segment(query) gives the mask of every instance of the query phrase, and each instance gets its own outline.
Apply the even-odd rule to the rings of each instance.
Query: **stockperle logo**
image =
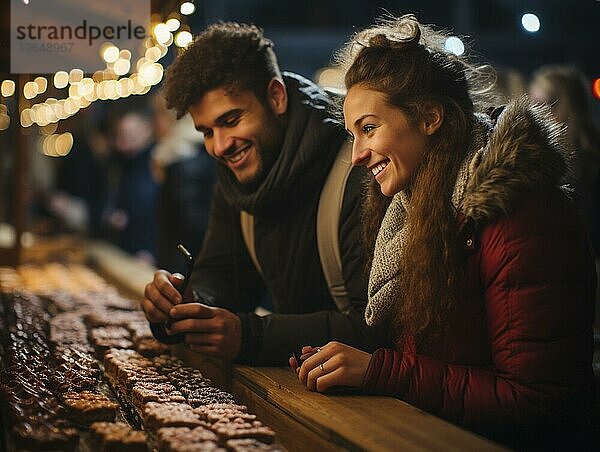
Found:
[[[145,51],[144,43],[150,35],[150,0],[58,0],[11,0],[11,73],[53,73],[61,70],[68,71],[74,68],[78,68],[88,73],[101,69],[105,64],[102,58],[102,50],[109,42],[121,49],[127,49],[135,56],[141,54]]]

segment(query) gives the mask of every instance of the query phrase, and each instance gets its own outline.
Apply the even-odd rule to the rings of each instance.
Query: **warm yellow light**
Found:
[[[195,9],[195,7],[194,3],[186,1],[180,6],[180,10],[181,14],[185,15],[189,15],[194,13]]]
[[[106,82],[104,89],[104,94],[106,98],[114,100],[118,98],[116,87],[118,83],[118,82],[117,82],[113,80]]]
[[[150,61],[155,62],[159,60],[161,56],[161,52],[160,48],[154,46],[146,50],[145,54],[145,58]]]
[[[69,96],[72,98],[77,98],[81,97],[84,93],[80,93],[80,84],[81,83],[77,82],[76,83],[72,83],[69,88]]]
[[[31,109],[27,108],[22,111],[20,115],[20,121],[22,126],[25,127],[29,127],[33,124],[33,120],[32,115],[33,111]]]
[[[53,107],[49,105],[45,104],[44,106],[45,116],[48,123],[54,123],[58,121],[59,120],[56,115]]]
[[[117,76],[112,69],[107,68],[107,69],[103,71],[104,75],[104,80],[107,81],[117,78]]]
[[[126,74],[129,72],[131,65],[129,60],[119,58],[114,64],[113,69],[116,74],[121,76]]]
[[[0,87],[0,91],[3,97],[9,97],[13,95],[15,91],[15,82],[12,80],[4,80]]]
[[[34,98],[37,94],[37,84],[34,82],[29,81],[31,82],[26,82],[23,88],[23,92],[24,96],[26,99],[30,99]]]
[[[162,78],[163,74],[163,67],[158,63],[145,63],[141,68],[139,72],[139,79],[141,84],[145,86],[150,86],[158,84]]]
[[[83,79],[84,75],[83,71],[80,69],[72,69],[69,74],[69,83],[73,84],[79,82]]]
[[[179,47],[187,47],[193,40],[192,34],[190,32],[186,31],[180,31],[175,37],[175,44]]]
[[[43,77],[38,77],[33,81],[36,83],[37,87],[37,94],[40,94],[45,92],[47,88],[47,79]]]
[[[92,74],[92,80],[93,78],[94,82],[99,83],[104,80],[104,75],[103,71],[97,70],[99,71],[94,72],[93,76]]]
[[[157,46],[161,52],[161,58],[165,56],[168,52],[168,45],[171,45],[169,44],[167,45],[159,43],[158,42]]]
[[[69,75],[67,72],[63,71],[58,71],[54,76],[54,85],[57,89],[61,89],[66,87],[68,85],[69,81]]]
[[[86,97],[83,97],[79,99],[79,108],[82,109],[86,108],[93,102]]]
[[[104,50],[102,56],[105,62],[108,63],[114,63],[119,57],[119,48],[114,45],[108,45]]]
[[[136,65],[138,72],[139,72],[141,68],[149,62],[149,61],[149,60],[144,57],[142,57],[137,61]],[[150,62],[154,62],[152,61],[150,61]]]
[[[65,156],[71,151],[73,144],[73,135],[69,132],[61,134],[56,138],[55,145],[55,151],[58,156]]]
[[[4,114],[0,114],[0,130],[7,130],[10,125],[10,118],[7,114],[3,113]]]
[[[86,77],[80,82],[80,85],[79,90],[82,96],[87,96],[94,92],[94,88],[95,84],[92,78]]]
[[[67,119],[68,115],[65,111],[65,106],[66,100],[62,99],[57,102],[58,103],[54,106],[56,117],[62,120],[63,119]]]
[[[41,103],[38,110],[36,111],[35,118],[31,118],[35,121],[33,122],[36,123],[40,126],[44,126],[48,124],[50,122],[47,117],[45,108],[44,108]]]
[[[159,43],[164,43],[168,42],[171,37],[171,33],[168,26],[167,25],[163,23],[158,23],[154,28],[153,32],[156,39]]]
[[[120,90],[122,94],[121,95],[122,97],[126,97],[130,96],[133,92],[135,87],[135,83],[129,78],[126,77],[119,80]]]
[[[44,155],[54,157],[58,156],[56,152],[56,141],[58,137],[58,135],[54,134],[52,134],[44,138],[42,146]]]
[[[56,123],[47,124],[49,125],[40,128],[40,132],[44,135],[50,135],[56,132],[57,128],[58,128],[58,124],[55,122]]]
[[[179,20],[175,18],[172,18],[167,20],[166,24],[170,31],[173,32],[179,29],[180,25],[180,21]]]
[[[100,82],[96,87],[96,91],[98,99],[103,100],[107,100],[108,98],[105,93],[105,89],[106,85],[109,82],[105,81]]]
[[[69,98],[67,98],[65,103],[64,108],[65,113],[69,116],[71,116],[77,112],[78,110],[74,101],[70,96]]]
[[[130,60],[132,55],[130,51],[126,49],[122,49],[124,50],[120,50],[119,54],[119,58],[127,60]]]

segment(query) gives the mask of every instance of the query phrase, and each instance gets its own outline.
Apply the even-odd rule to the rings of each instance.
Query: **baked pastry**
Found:
[[[134,430],[128,425],[124,423],[102,422],[96,422],[91,425],[90,430],[92,434],[92,439],[98,450],[109,452],[147,452],[148,450],[146,433],[142,431]]]
[[[149,430],[156,430],[162,427],[186,427],[193,428],[199,426],[207,426],[206,422],[202,421],[197,413],[195,413],[192,407],[184,403],[176,403],[170,402],[164,403],[150,402],[145,405],[143,415],[145,428]]]
[[[74,422],[87,425],[97,421],[110,421],[114,420],[119,405],[111,400],[106,395],[87,391],[81,392],[70,392],[63,395],[63,403],[67,411],[67,416]]]

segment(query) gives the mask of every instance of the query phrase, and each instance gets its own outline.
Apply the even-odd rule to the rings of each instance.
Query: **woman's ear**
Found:
[[[287,110],[288,101],[287,92],[286,88],[282,80],[277,78],[273,78],[269,83],[267,90],[267,96],[269,104],[273,112],[278,115],[284,114]]]
[[[425,111],[424,118],[421,123],[422,131],[425,135],[430,136],[434,134],[439,128],[442,124],[444,119],[444,110],[442,105],[438,103],[431,103],[425,106],[426,110]]]

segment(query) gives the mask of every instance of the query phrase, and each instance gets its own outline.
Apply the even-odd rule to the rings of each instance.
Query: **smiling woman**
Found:
[[[343,110],[346,127],[353,140],[353,164],[369,167],[372,181],[391,200],[369,220],[380,229],[363,240],[375,240],[364,321],[371,326],[391,325],[397,348],[376,350],[372,355],[339,342],[302,348],[301,367],[294,357],[290,361],[301,381],[313,390],[322,391],[341,386],[357,387],[368,393],[393,395],[446,419],[516,447],[562,447],[586,444],[593,427],[593,383],[591,355],[595,271],[584,230],[560,186],[567,171],[567,153],[561,144],[561,130],[548,109],[521,99],[489,116],[475,112],[482,92],[472,75],[479,72],[444,48],[445,37],[409,15],[385,20],[355,35],[342,54],[347,92]]]
[[[423,157],[427,144],[427,137],[433,134],[442,123],[443,115],[441,108],[431,107],[430,116],[436,120],[432,123],[424,120],[416,122],[410,121],[407,115],[388,103],[383,93],[370,89],[365,85],[358,84],[349,89],[344,104],[344,115],[347,120],[347,129],[354,143],[352,164],[359,166],[368,166],[385,196],[391,196],[407,187],[411,178]]]

